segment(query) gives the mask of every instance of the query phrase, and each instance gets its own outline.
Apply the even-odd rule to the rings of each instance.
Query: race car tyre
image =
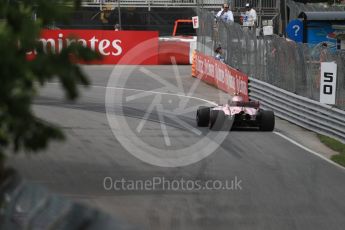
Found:
[[[223,130],[223,128],[225,120],[225,113],[223,111],[219,110],[212,110],[210,114],[210,129],[212,130],[219,131]]]
[[[274,113],[273,111],[265,110],[261,110],[260,115],[260,120],[259,127],[260,131],[272,131],[274,130],[275,122]]]
[[[210,107],[200,106],[197,111],[196,119],[197,121],[197,125],[200,127],[207,127],[209,125],[210,115]]]

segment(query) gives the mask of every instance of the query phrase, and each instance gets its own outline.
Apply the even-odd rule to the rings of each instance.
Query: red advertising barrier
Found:
[[[64,47],[76,42],[82,45],[100,53],[102,57],[102,60],[91,64],[125,64],[134,65],[139,64],[150,65],[154,65],[158,64],[158,32],[154,31],[121,31],[99,30],[43,30],[39,41],[42,42],[44,51],[49,52],[58,53]],[[132,50],[135,49],[145,42],[148,43],[149,40],[149,47],[141,48],[135,53],[145,58],[126,57],[126,54]],[[34,52],[28,53],[28,58],[34,57]]]
[[[159,44],[159,52],[158,61],[160,65],[167,65],[176,64],[185,65],[190,64],[190,45],[188,42],[172,41],[160,41]]]
[[[217,60],[213,57],[207,56],[199,52],[195,51],[193,63],[194,72],[192,75],[228,93],[234,95],[236,94],[241,96],[247,101],[249,100],[248,91],[248,77],[243,73]]]
[[[196,47],[196,37],[191,36],[185,37],[187,36],[174,36],[170,37],[160,37],[159,40],[159,48],[158,63],[161,65],[179,64],[180,65],[188,65],[192,64],[192,54]]]

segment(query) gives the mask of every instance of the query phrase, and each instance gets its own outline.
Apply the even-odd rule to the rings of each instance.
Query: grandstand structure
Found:
[[[245,12],[245,4],[250,3],[254,6],[257,11],[259,17],[272,18],[279,15],[280,10],[281,0],[85,0],[81,2],[83,7],[96,7],[102,9],[104,6],[116,8],[145,8],[149,10],[156,8],[194,8],[194,9],[198,7],[215,11],[219,10],[222,4],[226,3],[230,4],[231,9],[235,16],[240,16],[241,12]]]
[[[222,4],[227,3],[229,4],[234,14],[236,22],[239,22],[241,14],[245,12],[245,4],[249,2],[253,5],[256,10],[258,15],[259,23],[263,20],[274,20],[276,25],[281,25],[281,2],[286,0],[82,0],[82,8],[78,12],[74,12],[72,16],[73,20],[73,27],[59,24],[59,26],[65,28],[81,28],[104,29],[113,29],[114,25],[120,22],[122,28],[128,30],[159,30],[161,35],[168,35],[171,33],[173,24],[176,19],[186,19],[190,18],[196,14],[196,9],[201,8],[212,11],[215,13],[220,10]],[[106,23],[101,18],[105,15],[109,16]]]
[[[229,3],[234,11],[244,8],[245,4],[248,2],[258,9],[269,10],[274,11],[278,8],[280,4],[280,0],[219,0],[86,0],[82,1],[82,7],[102,7],[103,4],[111,5],[114,7],[124,7],[147,8],[165,8],[169,7],[178,8],[190,8],[201,7],[211,9],[219,9],[223,3]]]
[[[118,23],[122,24],[123,29],[139,30],[158,29],[162,34],[167,35],[171,32],[175,19],[188,19],[196,15],[195,8],[203,8],[212,11],[215,13],[220,10],[223,3],[229,3],[235,17],[235,21],[239,22],[240,15],[245,12],[245,3],[252,3],[257,12],[260,27],[263,20],[272,20],[276,33],[283,33],[285,30],[285,25],[291,20],[297,17],[300,12],[308,9],[308,11],[329,10],[345,10],[344,6],[326,6],[318,4],[305,4],[289,0],[82,0],[82,9],[73,13],[74,23],[73,28],[78,28],[111,29]],[[98,17],[106,14],[110,16],[106,23]],[[107,13],[99,13],[102,11]]]
[[[172,7],[183,8],[188,7],[193,8],[197,6],[198,5],[202,5],[206,8],[211,8],[218,7],[225,2],[222,0],[169,0],[85,0],[81,2],[84,7],[97,7],[103,4],[108,4],[116,6],[120,5],[121,7],[152,8],[159,8]]]

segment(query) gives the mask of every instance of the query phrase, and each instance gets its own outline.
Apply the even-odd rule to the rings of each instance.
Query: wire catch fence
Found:
[[[197,32],[198,34],[198,44],[197,49],[207,55],[214,56],[214,49],[219,46],[222,47],[225,63],[245,73],[249,76],[263,81],[301,96],[309,98],[319,102],[320,94],[320,62],[329,62],[333,61],[337,63],[337,84],[336,107],[345,110],[345,52],[341,51],[332,51],[322,46],[309,47],[308,44],[296,43],[295,42],[276,35],[270,36],[257,36],[256,31],[245,28],[236,23],[226,23],[216,20],[214,15],[210,12],[205,10],[198,10],[198,14],[200,22],[200,27]]]

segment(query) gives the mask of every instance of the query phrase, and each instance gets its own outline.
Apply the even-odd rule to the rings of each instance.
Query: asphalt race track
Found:
[[[345,229],[345,171],[287,141],[275,133],[265,133],[254,131],[237,131],[229,133],[222,132],[220,139],[206,128],[197,128],[194,119],[197,106],[226,100],[226,95],[211,87],[190,77],[190,66],[138,66],[113,68],[109,66],[89,66],[84,68],[92,81],[92,86],[82,90],[81,99],[74,103],[65,100],[58,84],[50,83],[42,91],[35,103],[35,110],[38,115],[61,126],[66,134],[68,141],[61,143],[52,143],[46,152],[29,158],[22,155],[10,159],[10,163],[28,180],[47,187],[52,191],[72,199],[86,203],[99,208],[112,215],[141,229],[266,229],[305,229]],[[157,177],[164,178],[168,181],[181,180],[199,181],[203,184],[210,180],[221,182],[237,180],[239,186],[231,189],[165,189],[161,186],[151,190],[118,190],[104,188],[104,178],[132,180],[150,180]],[[161,164],[179,167],[163,167],[152,165],[130,154],[143,149],[145,159]],[[206,151],[205,159],[183,167],[182,163],[197,161],[201,153]],[[106,115],[116,119],[118,126],[110,126]],[[110,96],[106,107],[106,88],[110,76],[115,81],[109,81],[108,90]],[[212,154],[206,153],[216,146]]]

